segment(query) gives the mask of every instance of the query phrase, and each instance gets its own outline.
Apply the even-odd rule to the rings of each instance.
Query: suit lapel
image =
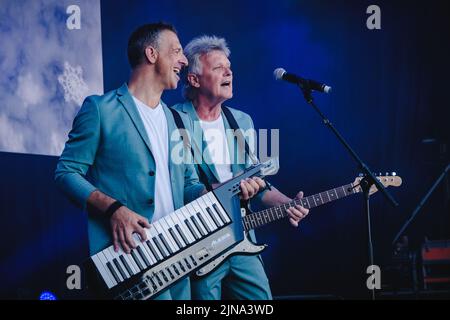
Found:
[[[119,88],[117,92],[118,96],[118,99],[127,112],[140,135],[147,147],[153,158],[150,141],[146,132],[144,124],[141,118],[138,110],[135,104],[126,84]]]

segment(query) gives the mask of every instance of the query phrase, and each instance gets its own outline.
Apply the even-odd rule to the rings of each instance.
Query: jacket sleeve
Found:
[[[85,209],[89,195],[97,189],[85,178],[89,168],[94,162],[100,139],[100,119],[98,107],[95,101],[92,97],[88,97],[84,102],[80,110],[74,119],[72,130],[70,131],[68,140],[57,164],[55,175],[55,179],[56,183],[69,198],[73,200],[76,204]]]
[[[185,181],[184,196],[184,200],[185,204],[186,204],[192,201],[201,196],[202,192],[206,189],[204,185],[200,182],[196,171],[193,164],[185,164]]]

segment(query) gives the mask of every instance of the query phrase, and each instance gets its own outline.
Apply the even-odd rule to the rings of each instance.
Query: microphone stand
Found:
[[[350,146],[321,111],[314,102],[312,95],[312,90],[308,80],[299,86],[307,103],[311,105],[317,112],[322,119],[324,124],[330,129],[352,157],[358,164],[358,168],[362,171],[364,178],[360,181],[360,185],[363,191],[364,197],[364,207],[367,220],[368,236],[368,247],[370,264],[374,266],[373,246],[371,230],[370,201],[370,194],[369,192],[372,185],[375,185],[376,187],[383,195],[393,207],[397,207],[398,203],[394,199],[386,190],[384,187],[367,166]],[[375,300],[375,288],[371,288],[371,296],[372,300]]]

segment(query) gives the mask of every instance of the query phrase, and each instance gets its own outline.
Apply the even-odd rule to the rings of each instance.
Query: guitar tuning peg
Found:
[[[382,174],[383,173],[379,172],[378,176],[382,176]]]
[[[392,172],[391,174],[392,176],[396,176],[396,172]]]
[[[358,173],[360,174],[357,176],[362,177],[364,176],[363,173]]]
[[[391,174],[388,172],[387,171],[385,175],[388,176]]]

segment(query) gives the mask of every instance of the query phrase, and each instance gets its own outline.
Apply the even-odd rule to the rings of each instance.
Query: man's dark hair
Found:
[[[139,27],[133,32],[129,38],[128,43],[128,57],[129,63],[132,69],[138,66],[144,61],[145,57],[145,50],[148,46],[152,46],[158,49],[158,45],[159,36],[162,31],[167,30],[177,33],[174,27],[170,24],[162,22],[146,24]]]

